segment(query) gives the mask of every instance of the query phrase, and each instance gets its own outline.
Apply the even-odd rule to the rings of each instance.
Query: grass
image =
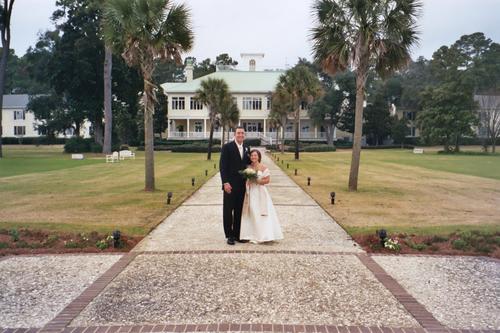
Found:
[[[500,155],[442,155],[432,151],[419,156],[408,150],[394,150],[366,150],[362,152],[358,192],[348,192],[347,187],[351,154],[350,150],[322,153],[301,153],[301,160],[295,162],[291,153],[279,158],[285,160],[281,167],[352,235],[374,233],[376,229],[385,228],[392,232],[403,232],[421,235],[445,235],[457,231],[475,230],[500,231]],[[336,204],[331,206],[330,195],[332,191],[336,191]],[[307,186],[307,177],[311,177],[311,186]],[[298,176],[294,176],[294,168],[298,168]],[[290,163],[290,168],[286,169],[286,163]]]
[[[157,191],[152,193],[144,192],[144,152],[136,152],[138,158],[113,164],[106,164],[102,156],[94,154],[86,154],[86,159],[82,161],[72,161],[69,156],[62,153],[62,147],[36,147],[4,146],[5,156],[0,162],[0,228],[24,227],[59,232],[92,232],[108,233],[115,229],[132,236],[141,236],[146,234],[159,223],[207,180],[218,171],[213,167],[218,161],[218,154],[214,154],[213,161],[206,161],[206,154],[157,152],[155,156],[155,175]],[[172,205],[166,205],[166,192],[173,192]],[[191,186],[191,177],[196,178],[195,187]],[[205,177],[205,169],[210,173]]]

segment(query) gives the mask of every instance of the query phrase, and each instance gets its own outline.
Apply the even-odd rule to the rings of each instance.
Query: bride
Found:
[[[247,185],[244,201],[241,222],[240,239],[245,240],[249,240],[252,242],[263,242],[283,239],[283,236],[277,214],[267,189],[265,185],[270,183],[270,173],[268,168],[261,164],[261,152],[255,149],[250,152],[251,167],[257,172],[257,179],[252,181],[247,181]]]

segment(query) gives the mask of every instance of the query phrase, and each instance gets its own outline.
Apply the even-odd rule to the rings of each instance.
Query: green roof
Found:
[[[274,90],[279,78],[285,72],[281,71],[218,71],[196,79],[190,82],[185,82],[165,83],[161,84],[166,94],[179,93],[195,93],[197,89],[199,89],[201,81],[210,78],[224,79],[228,85],[231,93],[267,93]]]

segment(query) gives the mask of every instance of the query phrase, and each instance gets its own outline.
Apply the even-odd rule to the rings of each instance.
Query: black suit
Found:
[[[230,195],[224,191],[223,204],[223,221],[225,236],[239,241],[240,233],[242,208],[246,189],[244,178],[238,173],[247,167],[250,163],[249,153],[250,149],[247,145],[243,144],[243,157],[242,159],[239,150],[235,141],[231,141],[223,146],[221,151],[220,166],[220,171],[222,184],[229,183],[232,188]],[[224,190],[224,186],[221,188]]]

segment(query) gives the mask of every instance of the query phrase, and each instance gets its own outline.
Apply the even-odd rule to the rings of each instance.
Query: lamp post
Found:
[[[115,230],[112,235],[114,241],[113,244],[114,248],[118,248],[120,246],[120,242],[121,234],[119,230]]]
[[[191,180],[192,186],[195,186],[195,179],[194,176]]]
[[[384,229],[380,229],[382,230],[377,230],[378,235],[380,239],[381,245],[384,246],[385,246],[385,241],[387,237],[387,231]]]
[[[208,176],[208,170],[205,170],[205,176]]]
[[[170,204],[171,202],[171,201],[173,194],[172,192],[168,192],[167,195],[167,204]]]
[[[297,175],[297,169],[295,169],[294,174],[296,177]]]
[[[331,200],[331,204],[334,205],[335,203],[335,198],[336,194],[335,192],[331,192],[330,194]]]
[[[310,186],[311,181],[311,177],[308,177],[307,180],[308,180],[308,184],[306,185]]]

